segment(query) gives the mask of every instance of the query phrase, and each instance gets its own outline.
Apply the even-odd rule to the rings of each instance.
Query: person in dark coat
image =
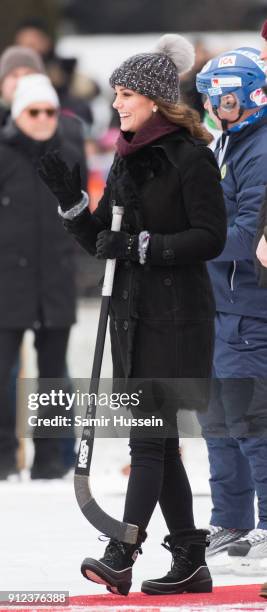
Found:
[[[36,74],[22,77],[18,83],[12,106],[12,119],[2,130],[0,136],[0,183],[1,187],[0,202],[0,403],[0,467],[1,479],[16,471],[16,454],[17,442],[15,434],[14,411],[10,405],[8,394],[8,383],[11,370],[16,360],[24,333],[28,329],[34,330],[40,378],[64,378],[65,360],[70,328],[75,320],[75,275],[73,243],[62,227],[55,209],[54,198],[39,178],[36,170],[41,156],[51,149],[58,148],[69,163],[80,160],[84,187],[86,183],[86,167],[82,149],[75,146],[75,140],[66,140],[64,131],[58,122],[59,103],[57,95],[46,75]],[[35,438],[35,457],[31,477],[58,477],[64,473],[59,441]]]
[[[12,45],[5,49],[0,58],[0,91],[1,95],[0,104],[0,127],[5,126],[10,120],[11,105],[18,81],[23,76],[30,74],[45,74],[46,69],[41,56],[38,52],[31,48],[19,45]],[[69,140],[77,151],[81,150],[84,145],[84,133],[82,123],[78,117],[70,119],[68,110],[61,103],[58,118],[59,128],[62,138]],[[91,267],[91,263],[77,243],[75,256],[76,272],[76,278],[79,293],[83,293],[85,289],[84,286],[88,277],[88,273]],[[75,436],[63,438],[61,443],[64,448],[64,452],[65,464],[67,468],[73,467],[75,460]],[[20,368],[19,354],[12,370],[10,387],[12,392],[12,399],[16,398],[15,390],[17,374]],[[66,377],[68,373],[67,364],[66,366]],[[69,386],[71,389],[71,384],[69,380]],[[14,401],[14,411],[16,410]]]
[[[110,325],[114,376],[130,381],[139,378],[160,383],[160,379],[203,378],[210,377],[213,349],[213,326],[215,306],[205,261],[219,255],[224,245],[226,230],[225,213],[218,169],[212,153],[205,145],[208,139],[196,112],[178,103],[180,73],[190,68],[194,55],[192,45],[181,36],[165,35],[154,52],[131,57],[113,72],[110,82],[115,91],[114,107],[120,115],[121,131],[114,160],[103,197],[92,215],[87,211],[87,197],[81,198],[80,185],[57,155],[48,155],[43,162],[41,176],[58,198],[65,226],[86,250],[100,258],[118,259],[110,310]],[[131,467],[123,520],[139,526],[137,544],[130,545],[111,539],[101,560],[85,559],[82,566],[82,574],[90,580],[106,584],[109,589],[125,595],[129,593],[133,562],[146,536],[146,529],[158,501],[170,533],[165,539],[165,545],[173,555],[172,570],[161,579],[146,581],[142,584],[142,592],[177,593],[193,590],[211,591],[211,578],[205,563],[206,530],[195,529],[192,506],[192,493],[178,450],[177,423],[175,436],[169,437],[169,427],[165,427],[161,436],[156,437],[152,426],[142,438],[130,431]],[[124,205],[121,232],[111,232],[112,205]]]

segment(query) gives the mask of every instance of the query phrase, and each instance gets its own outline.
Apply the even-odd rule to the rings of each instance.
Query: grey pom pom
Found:
[[[195,57],[195,53],[193,45],[185,38],[183,36],[175,34],[166,34],[161,37],[153,50],[153,52],[167,55],[173,62],[176,66],[179,74],[183,74],[191,69],[194,63]]]

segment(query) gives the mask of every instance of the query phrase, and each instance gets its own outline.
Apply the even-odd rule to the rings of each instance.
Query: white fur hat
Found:
[[[21,77],[18,81],[11,109],[11,114],[13,119],[17,118],[23,110],[32,104],[42,102],[51,104],[54,108],[58,108],[60,103],[56,91],[52,85],[50,80],[47,76],[40,74],[31,74],[26,76]]]

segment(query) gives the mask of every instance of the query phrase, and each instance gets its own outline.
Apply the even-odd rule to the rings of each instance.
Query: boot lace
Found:
[[[105,559],[108,561],[115,561],[118,559],[120,559],[122,555],[125,555],[126,549],[125,550],[125,545],[121,542],[117,540],[110,540],[110,541],[106,548],[105,553]]]
[[[188,558],[188,551],[186,548],[177,545],[172,548],[165,542],[161,544],[165,548],[172,554],[172,559],[171,570],[167,574],[167,576],[171,576],[175,575],[175,577],[182,575],[187,574],[190,569],[191,569],[192,565],[191,561]]]
[[[104,556],[106,561],[109,562],[109,561],[113,562],[120,561],[121,557],[128,553],[131,547],[140,554],[144,553],[143,552],[141,546],[136,545],[136,549],[134,545],[126,544],[122,542],[115,539],[110,539],[110,540],[105,550]],[[108,536],[103,535],[98,537],[100,541],[104,541],[108,540]]]

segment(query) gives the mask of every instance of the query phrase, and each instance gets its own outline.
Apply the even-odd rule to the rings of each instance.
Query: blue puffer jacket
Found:
[[[238,132],[229,132],[229,141],[221,168],[222,176],[222,183],[228,220],[228,228],[226,245],[221,255],[207,265],[213,286],[216,302],[217,311],[267,319],[267,289],[258,286],[254,263],[254,256],[255,247],[253,243],[256,232],[259,211],[264,197],[267,183],[267,116],[255,123],[247,126]],[[215,154],[218,158],[219,149],[216,149]]]

